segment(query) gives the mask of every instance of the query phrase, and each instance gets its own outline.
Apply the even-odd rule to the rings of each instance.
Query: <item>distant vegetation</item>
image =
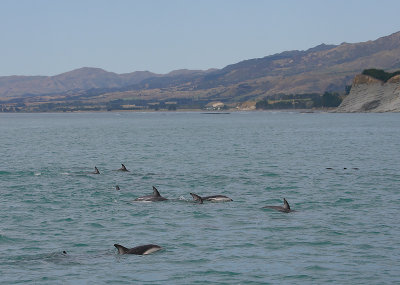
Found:
[[[271,96],[264,99],[256,103],[256,109],[270,110],[273,109],[299,109],[322,108],[331,108],[339,106],[343,98],[338,93],[334,92],[326,92],[322,95],[313,93],[311,94],[279,95]]]
[[[386,82],[391,78],[395,76],[400,74],[400,70],[390,73],[392,72],[387,72],[383,70],[379,69],[365,69],[362,73],[363,75],[367,75],[379,80]]]
[[[182,98],[171,98],[167,101],[156,100],[124,99],[117,99],[106,102],[87,101],[75,100],[69,100],[62,102],[53,102],[24,104],[22,99],[16,100],[3,104],[0,101],[0,112],[64,112],[87,111],[116,111],[131,110],[175,111],[179,109],[190,109],[205,110],[210,100],[204,99]],[[297,109],[326,108],[330,108],[339,106],[344,96],[334,92],[326,92],[323,94],[312,93],[306,94],[295,94],[291,95],[281,94],[268,96],[256,103],[256,109],[262,110]],[[234,108],[235,104],[224,105],[223,109]],[[226,103],[222,100],[221,102]]]
[[[13,100],[4,103],[0,102],[0,112],[64,112],[87,111],[128,111],[139,110],[143,111],[147,110],[160,111],[175,111],[179,109],[204,109],[209,100],[195,100],[191,98],[174,98],[167,101],[147,100],[141,100],[129,99],[125,100],[121,99],[117,99],[106,102],[87,101],[75,100],[69,100],[62,102],[54,102],[24,104],[22,99]]]

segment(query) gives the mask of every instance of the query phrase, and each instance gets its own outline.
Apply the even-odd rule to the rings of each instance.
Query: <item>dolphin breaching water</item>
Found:
[[[153,194],[151,195],[144,196],[136,198],[134,201],[144,201],[151,202],[162,201],[169,200],[166,198],[161,196],[159,192],[156,187],[153,186]]]
[[[295,211],[290,209],[290,206],[286,199],[284,197],[283,202],[284,200],[284,205],[282,206],[265,206],[262,208],[267,208],[272,209],[283,212],[287,213]]]
[[[198,202],[201,204],[204,202],[202,201],[219,202],[226,202],[233,201],[232,199],[226,196],[222,195],[218,195],[208,196],[202,197],[196,194],[192,193],[189,194],[193,197],[194,201]]]
[[[159,246],[154,244],[141,245],[133,248],[127,248],[123,246],[118,244],[114,244],[114,246],[118,249],[118,253],[121,254],[130,254],[143,255],[147,255],[160,250],[163,248]]]
[[[118,171],[122,171],[129,172],[129,171],[125,166],[124,164],[120,164],[123,166],[119,169],[118,170]]]

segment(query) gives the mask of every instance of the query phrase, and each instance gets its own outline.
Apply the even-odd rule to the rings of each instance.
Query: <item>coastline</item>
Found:
[[[9,112],[0,112],[0,114],[54,114],[91,113],[192,113],[215,114],[224,114],[246,112],[269,112],[273,113],[275,112],[288,113],[292,113],[292,112],[305,114],[320,113],[335,113],[333,109],[327,109],[271,109],[267,110],[259,109],[235,109],[219,110],[211,111],[213,110],[195,109],[179,109],[171,111],[172,110],[109,110],[111,111],[103,110],[88,110],[66,111],[50,111],[46,112],[42,111],[28,112],[29,111]]]

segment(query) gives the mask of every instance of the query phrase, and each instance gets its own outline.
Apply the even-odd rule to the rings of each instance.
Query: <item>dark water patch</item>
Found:
[[[86,225],[88,226],[99,229],[104,228],[105,228],[102,224],[98,223],[90,223]]]
[[[319,265],[312,265],[314,266],[310,266],[303,268],[305,269],[303,270],[316,272],[321,271],[326,271],[330,270],[330,268],[321,266]]]
[[[339,205],[343,204],[350,203],[354,202],[354,199],[350,198],[341,198],[337,199],[334,203],[336,204],[334,205]]]
[[[140,178],[143,180],[148,180],[153,179],[153,176],[155,175],[145,175]]]
[[[259,174],[263,177],[279,177],[280,175],[280,174],[272,172],[265,172],[261,174]]]
[[[71,223],[69,222],[74,222],[74,219],[72,218],[62,218],[64,219],[59,219],[54,221],[58,223],[58,222],[62,223],[60,222],[66,222]]]
[[[206,276],[209,274],[214,274],[220,276],[224,276],[228,277],[241,275],[241,273],[231,271],[213,270],[208,270],[204,271],[199,271],[195,273],[198,274]]]
[[[89,244],[81,243],[75,243],[74,246],[77,247],[89,247]]]
[[[11,244],[19,244],[26,241],[26,239],[3,233],[0,233],[0,244],[8,245],[9,246]]]
[[[301,274],[296,274],[292,275],[280,276],[278,278],[274,278],[274,279],[281,280],[292,280],[290,281],[296,280],[296,282],[307,282],[316,281],[314,280],[318,279],[311,275]]]
[[[78,264],[76,261],[72,260],[68,254],[64,254],[63,251],[57,251],[49,253],[44,253],[28,255],[21,255],[13,256],[8,258],[8,262],[10,265],[21,266],[37,265],[37,262],[41,263],[45,262],[46,263],[52,263],[60,265],[65,265]]]

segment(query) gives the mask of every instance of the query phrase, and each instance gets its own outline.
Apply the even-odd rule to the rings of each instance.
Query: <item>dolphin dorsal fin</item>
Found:
[[[201,205],[203,202],[202,196],[201,198],[199,195],[192,193],[189,194],[193,197],[194,201],[196,201],[200,202]]]
[[[97,174],[101,174],[100,173],[97,167],[95,165],[95,172],[93,173]]]
[[[121,170],[126,171],[127,171],[127,170],[124,164],[120,164],[122,165]]]
[[[159,192],[155,186],[153,186],[153,196],[156,197],[160,197],[161,196]]]
[[[282,200],[284,200],[284,204],[283,208],[289,210],[290,210],[290,208],[289,204],[285,198]]]
[[[115,187],[117,191],[121,189],[120,188],[117,184]]]
[[[118,244],[114,244],[114,246],[118,249],[118,253],[120,254],[124,254],[128,252],[129,249]]]

